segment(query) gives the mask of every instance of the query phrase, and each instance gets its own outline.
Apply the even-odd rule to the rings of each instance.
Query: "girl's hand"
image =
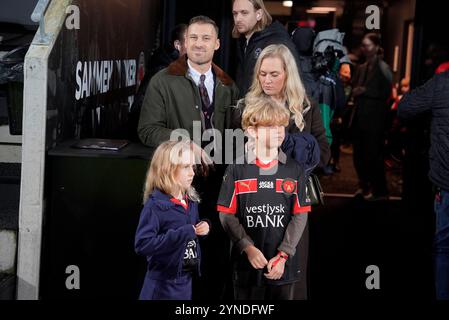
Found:
[[[267,264],[268,263],[262,252],[254,246],[250,245],[244,250],[246,253],[249,261],[253,267],[253,268],[258,269],[263,269]]]
[[[210,230],[209,224],[205,221],[201,221],[196,225],[194,226],[195,230],[195,234],[198,236],[204,236],[208,234]]]
[[[282,276],[284,272],[286,259],[280,257],[280,255],[276,255],[276,256],[272,258],[269,262],[267,268],[269,273],[265,274],[264,274],[267,279],[275,280],[279,280]]]

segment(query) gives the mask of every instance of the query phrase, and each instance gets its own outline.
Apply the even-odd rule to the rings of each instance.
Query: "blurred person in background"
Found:
[[[359,188],[354,196],[361,196],[368,200],[384,200],[388,198],[388,191],[387,189],[383,156],[385,128],[388,109],[387,101],[391,94],[392,74],[390,68],[382,59],[383,52],[381,45],[380,36],[374,33],[367,33],[363,39],[362,44],[362,51],[365,58],[365,62],[359,66],[354,77],[352,95],[354,99],[355,108],[352,125],[353,129],[353,159],[359,182]]]

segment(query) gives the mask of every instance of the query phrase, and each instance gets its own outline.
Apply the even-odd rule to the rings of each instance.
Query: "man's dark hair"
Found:
[[[201,24],[211,24],[215,29],[218,38],[219,33],[219,29],[215,21],[210,18],[206,16],[201,15],[192,18],[189,23],[189,26],[196,23]]]
[[[186,29],[187,31],[188,25],[186,24],[179,24],[175,26],[171,32],[171,44],[172,44],[177,40],[182,41],[180,42],[184,41],[185,35]]]

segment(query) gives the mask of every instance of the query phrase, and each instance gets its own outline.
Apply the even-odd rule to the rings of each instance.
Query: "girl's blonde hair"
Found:
[[[253,29],[254,32],[262,31],[263,30],[272,23],[272,18],[265,6],[263,0],[248,0],[253,6],[255,11],[256,11],[260,9],[262,11],[262,15],[261,19],[257,22]],[[234,38],[239,38],[240,34],[237,29],[235,25],[234,26],[232,32],[233,39]],[[234,4],[235,0],[233,0]]]
[[[282,126],[287,127],[289,123],[290,114],[286,108],[280,105],[272,99],[263,97],[248,100],[245,108],[242,115],[242,127],[245,131],[248,127],[269,126]]]
[[[294,56],[286,46],[281,44],[282,45],[269,45],[261,52],[255,66],[252,84],[245,98],[245,103],[247,106],[249,100],[262,96],[268,97],[264,92],[259,80],[259,75],[262,63],[265,58],[278,58],[282,61],[286,77],[282,94],[286,101],[293,118],[296,126],[302,131],[306,125],[303,116],[303,111],[304,105],[310,105],[310,102],[306,94],[305,88],[300,78],[296,62]]]
[[[186,193],[189,199],[199,202],[201,200],[192,185],[188,190],[183,190],[183,188],[176,178],[176,171],[181,165],[180,160],[184,152],[190,152],[196,156],[190,142],[180,141],[166,141],[160,145],[155,151],[147,172],[143,195],[143,204],[147,201],[150,195],[157,189],[167,194],[173,195],[180,190]]]

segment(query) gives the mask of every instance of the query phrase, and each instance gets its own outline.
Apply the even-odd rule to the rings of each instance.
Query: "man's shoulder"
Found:
[[[169,67],[165,67],[165,68],[157,72],[152,78],[152,80],[155,79],[155,81],[168,81],[172,79],[174,78],[172,77],[178,77],[183,78],[183,76],[178,75],[174,75],[169,72]]]
[[[272,41],[276,43],[283,43],[281,44],[288,43],[288,44],[292,43],[291,39],[287,31],[280,22],[276,21],[275,21],[271,24],[265,29],[263,31],[267,38],[267,41]]]
[[[169,71],[168,67],[163,69],[158,72],[151,78],[150,83],[150,84],[158,86],[169,86],[178,85],[185,82],[187,84],[189,83],[187,78],[184,76],[171,74]]]
[[[295,57],[297,56],[296,48],[289,35],[287,31],[278,21],[274,21],[273,23],[266,28],[260,32],[256,43],[260,45],[256,45],[256,49],[259,48],[263,49],[270,45],[277,44],[281,44],[287,46]]]

